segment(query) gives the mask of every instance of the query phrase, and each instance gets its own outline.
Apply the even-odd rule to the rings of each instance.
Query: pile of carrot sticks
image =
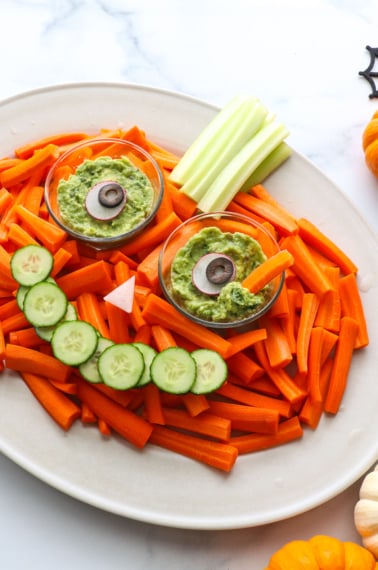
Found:
[[[323,414],[336,415],[344,396],[353,353],[367,346],[369,341],[365,317],[357,283],[357,265],[308,219],[294,217],[261,185],[237,194],[228,206],[228,211],[243,214],[259,222],[269,230],[292,261],[285,273],[284,285],[277,301],[252,329],[243,333],[230,331],[224,337],[187,319],[165,300],[160,289],[158,274],[158,255],[164,241],[173,230],[197,213],[197,205],[169,180],[169,174],[180,158],[150,140],[140,128],[134,126],[128,130],[102,131],[92,136],[78,131],[58,134],[18,147],[11,156],[0,159],[0,367],[15,370],[36,399],[64,431],[77,421],[97,426],[103,437],[111,437],[114,432],[140,450],[148,444],[160,446],[226,472],[231,472],[238,455],[265,450],[301,438],[306,429],[316,429]],[[90,384],[81,377],[77,369],[66,366],[53,357],[49,343],[40,338],[18,307],[15,296],[17,287],[10,270],[10,258],[16,249],[33,242],[45,246],[54,256],[53,276],[77,310],[79,318],[93,324],[103,336],[120,343],[140,341],[152,345],[158,352],[172,345],[191,349],[206,347],[216,350],[226,359],[229,375],[222,387],[210,395],[174,395],[162,392],[152,383],[138,389],[118,391],[101,384]],[[145,231],[129,243],[115,250],[97,251],[71,238],[50,218],[44,199],[44,181],[51,166],[61,154],[79,142],[98,137],[117,138],[131,141],[148,151],[158,162],[165,179],[164,197],[155,219]],[[136,283],[132,312],[127,313],[105,301],[103,297],[134,274]]]

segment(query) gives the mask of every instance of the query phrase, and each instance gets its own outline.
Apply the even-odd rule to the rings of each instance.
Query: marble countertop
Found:
[[[256,95],[270,107],[290,129],[289,143],[322,170],[350,199],[375,233],[378,229],[378,182],[366,168],[361,146],[362,130],[378,106],[378,99],[370,98],[371,88],[359,72],[367,67],[370,59],[366,46],[378,47],[378,5],[376,0],[306,0],[193,0],[186,2],[163,0],[0,0],[0,43],[1,63],[0,100],[40,87],[75,82],[129,82],[176,91],[221,106],[237,93],[246,92]],[[344,540],[359,540],[353,524],[353,508],[358,496],[360,481],[329,502],[307,513],[271,525],[227,531],[198,531],[167,528],[126,519],[84,504],[53,489],[1,456],[0,461],[0,565],[3,570],[80,568],[84,570],[123,569],[183,570],[195,567],[201,570],[258,570],[263,568],[272,552],[287,540],[319,533],[332,534]]]

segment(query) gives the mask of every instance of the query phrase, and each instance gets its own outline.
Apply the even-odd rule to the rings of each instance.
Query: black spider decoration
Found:
[[[369,98],[378,98],[378,90],[376,86],[374,78],[378,78],[378,71],[374,71],[375,62],[378,57],[378,48],[373,48],[367,45],[366,48],[369,52],[370,56],[370,62],[368,66],[364,71],[359,71],[359,75],[363,76],[368,82],[372,88],[372,92],[369,96]]]

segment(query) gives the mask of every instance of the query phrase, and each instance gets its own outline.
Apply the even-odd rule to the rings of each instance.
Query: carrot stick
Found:
[[[352,274],[350,274],[340,278],[339,287],[342,315],[350,317],[356,321],[358,325],[358,333],[355,348],[361,348],[367,346],[369,343],[369,337],[367,328],[367,324],[361,299],[358,288],[356,276]]]
[[[36,333],[34,327],[30,327],[23,329],[9,332],[9,343],[31,348],[39,346],[45,343]]]
[[[136,274],[136,283],[145,285],[149,287],[154,293],[159,293],[160,291],[158,269],[158,261],[161,249],[163,248],[162,244],[159,244],[148,254],[140,262],[137,269]]]
[[[70,368],[52,356],[43,353],[38,350],[8,343],[5,349],[5,363],[7,368],[17,371],[35,374],[54,379],[58,381],[65,382],[70,372]]]
[[[313,401],[318,402],[322,402],[322,396],[320,384],[321,362],[321,357],[323,348],[324,336],[324,329],[321,327],[314,327],[311,332],[309,345],[308,360],[308,380],[309,392]]]
[[[289,315],[289,305],[287,288],[286,279],[282,284],[281,290],[277,298],[274,303],[270,309],[269,313],[271,317],[281,318],[279,319],[287,318]]]
[[[203,435],[208,437],[217,439],[224,442],[228,441],[231,435],[231,420],[206,412],[195,418],[191,417],[185,410],[165,408],[163,410],[165,425],[176,428]]]
[[[265,223],[267,220],[245,208],[239,204],[234,200],[232,200],[227,207],[227,211],[232,212],[237,214],[241,214],[247,217],[249,217],[255,221],[261,224]]]
[[[243,454],[247,453],[260,451],[282,445],[301,438],[303,435],[303,429],[297,416],[294,417],[281,422],[279,426],[276,434],[249,434],[231,437],[230,443],[238,449],[239,454]]]
[[[266,330],[267,336],[264,341],[268,358],[271,366],[273,367],[283,367],[289,364],[293,358],[288,341],[279,321],[275,318],[271,318],[270,316],[264,315],[259,320],[260,326]]]
[[[323,335],[322,349],[320,357],[320,362],[322,367],[328,358],[336,345],[338,338],[338,334],[327,330],[328,329],[323,329],[324,332]]]
[[[234,355],[227,359],[227,363],[229,371],[236,375],[236,376],[242,380],[244,384],[248,385],[253,382],[264,374],[264,370],[251,356],[247,354],[242,352]],[[255,345],[259,343],[256,341]]]
[[[78,269],[57,279],[57,283],[64,291],[69,299],[76,299],[83,291],[102,294],[111,290],[113,286],[113,283],[106,262],[101,260]]]
[[[134,329],[134,330],[138,331],[140,328],[145,327],[147,323],[142,315],[142,312],[134,296],[134,299],[132,305],[132,310],[130,314],[129,313],[130,322]]]
[[[0,273],[2,278],[4,278],[13,284],[13,290],[17,289],[18,284],[13,277],[11,271],[10,266],[11,254],[2,246],[0,246]]]
[[[138,448],[143,448],[146,444],[152,432],[152,426],[148,422],[109,398],[104,394],[101,393],[84,380],[76,378],[78,390],[78,397],[87,404],[97,417],[107,422],[112,429]]]
[[[91,385],[97,390],[106,396],[106,397],[115,402],[123,407],[129,407],[134,398],[137,391],[132,389],[128,390],[120,390],[114,389],[104,384],[97,384]]]
[[[77,304],[79,313],[82,319],[88,322],[94,326],[99,332],[102,336],[106,338],[110,338],[110,334],[108,325],[103,317],[100,307],[97,296],[93,293],[87,292],[82,292],[77,298]]]
[[[299,234],[306,243],[312,246],[336,264],[345,274],[356,273],[358,268],[352,260],[329,238],[317,227],[311,222],[304,218],[297,219],[299,230]]]
[[[110,427],[108,423],[103,420],[102,418],[98,418],[97,421],[98,428],[102,436],[107,437],[111,436],[112,432]]]
[[[279,203],[267,189],[264,185],[260,184],[258,184],[250,188],[249,193],[255,196],[255,197],[265,201],[275,206],[276,207],[282,207]],[[288,212],[287,213],[290,215]]]
[[[114,264],[112,265],[117,265],[117,263],[122,261],[124,263],[128,266],[130,270],[137,269],[138,265],[137,262],[130,257],[126,256],[125,254],[118,250],[110,250],[108,259],[110,263]],[[103,255],[107,252],[102,252]]]
[[[2,320],[12,316],[20,314],[20,309],[18,305],[17,301],[14,297],[12,299],[4,303],[0,306],[0,320]]]
[[[292,354],[296,354],[296,343],[297,325],[296,302],[296,292],[291,290],[287,289],[288,313],[289,314],[281,319],[281,325],[284,332]]]
[[[0,244],[3,244],[7,242],[8,240],[8,230],[6,226],[2,223],[0,221]]]
[[[153,325],[151,328],[152,335],[155,344],[159,352],[167,348],[177,346],[175,339],[170,330],[165,327],[158,325]]]
[[[295,302],[296,300],[295,307],[296,309],[300,309],[302,305],[303,297],[305,291],[305,287],[297,275],[293,272],[291,268],[286,271],[285,278],[285,282],[289,293],[290,292],[295,293]]]
[[[130,321],[127,313],[118,307],[106,302],[105,304],[108,323],[109,331],[110,338],[115,342],[120,343],[124,343],[130,342],[131,338],[129,329]]]
[[[60,391],[68,395],[75,396],[77,392],[77,388],[75,383],[67,382],[61,382],[50,379],[48,379],[50,383],[51,384]]]
[[[322,397],[320,401],[314,401],[310,394],[307,397],[299,413],[299,420],[303,423],[307,425],[312,429],[316,429],[318,425],[324,410],[324,401],[328,388],[329,379],[332,368],[333,362],[330,357],[323,365],[320,372],[320,389]]]
[[[117,285],[120,285],[126,281],[130,278],[130,271],[131,271],[129,266],[125,261],[121,260],[114,265],[114,272],[115,278]]]
[[[97,422],[97,420],[96,416],[92,411],[87,404],[83,403],[81,403],[81,414],[80,418],[83,424],[92,424]]]
[[[236,448],[226,443],[212,441],[175,431],[171,429],[161,426],[155,426],[150,438],[151,443],[191,458],[204,463],[212,467],[228,472],[230,472],[237,458],[238,454]]]
[[[181,396],[181,400],[189,414],[193,417],[200,415],[203,412],[209,410],[209,405],[208,400],[205,395],[199,394],[193,394],[189,392]]]
[[[134,342],[139,342],[147,344],[151,344],[151,340],[152,336],[151,329],[150,325],[146,324],[141,326],[140,326],[138,330],[136,332],[134,338]]]
[[[302,400],[307,393],[297,385],[283,368],[273,368],[269,362],[264,343],[262,342],[254,344],[254,349],[259,361],[269,377],[285,398],[291,403],[296,403]]]
[[[16,331],[28,327],[29,323],[23,313],[20,310],[19,312],[6,318],[2,320],[2,325],[3,331],[5,335],[13,331]]]
[[[35,169],[49,166],[58,158],[59,154],[57,146],[53,144],[49,144],[44,147],[35,151],[33,155],[12,167],[0,173],[0,184],[7,188],[24,181],[32,174]]]
[[[21,159],[15,158],[9,158],[8,157],[0,159],[0,171],[6,170],[12,167],[17,165],[22,162]]]
[[[10,224],[8,231],[8,238],[17,248],[32,244],[37,245],[38,243],[30,234],[30,233],[25,230],[17,223],[14,222]]]
[[[265,328],[260,328],[258,329],[253,329],[242,333],[238,333],[232,336],[227,339],[231,346],[226,358],[229,358],[251,346],[256,342],[267,339],[267,332]]]
[[[0,215],[2,215],[6,210],[13,202],[14,199],[11,193],[5,188],[0,188]]]
[[[287,212],[285,212],[283,208],[244,192],[238,192],[234,198],[235,202],[261,217],[272,223],[283,235],[290,235],[296,233],[298,229],[297,223],[293,216]]]
[[[232,403],[216,401],[209,401],[210,406],[209,411],[214,414],[221,417],[226,418],[231,420],[232,428],[243,431],[270,434],[276,433],[278,428],[279,416],[278,411],[270,408],[268,409]]]
[[[163,412],[162,404],[161,399],[161,394],[157,386],[152,383],[150,383],[143,387],[144,397],[144,401],[145,415],[147,420],[152,424],[165,425],[165,416]]]
[[[23,202],[24,207],[36,215],[38,215],[42,202],[43,202],[44,190],[43,186],[33,186],[28,192],[25,197],[24,204]]]
[[[341,322],[338,342],[337,343],[333,366],[331,374],[329,387],[326,398],[324,407],[325,411],[331,414],[336,414],[339,409],[346,387],[347,379],[355,346],[358,333],[358,323],[350,317],[342,317]]]
[[[38,240],[54,254],[63,244],[67,237],[67,233],[54,224],[42,219],[28,210],[23,205],[18,205],[15,210],[16,213],[19,218],[24,224],[28,231]]]
[[[177,333],[189,339],[199,346],[216,350],[223,356],[225,356],[230,347],[230,343],[215,333],[196,323],[194,323],[182,315],[171,305],[165,300],[154,294],[150,294],[143,309],[142,314],[145,320],[151,324],[158,324],[164,326]]]
[[[146,248],[152,248],[159,244],[176,228],[181,224],[181,220],[174,211],[168,217],[158,223],[149,227],[137,236],[129,243],[120,248],[123,253],[128,256],[135,254]]]
[[[89,137],[85,133],[75,132],[69,132],[67,133],[61,133],[53,135],[48,136],[40,139],[36,141],[30,142],[16,148],[14,152],[16,157],[23,159],[29,158],[35,151],[52,144],[52,145],[59,146],[75,143]]]
[[[153,150],[152,149],[151,154],[155,159],[158,163],[161,169],[163,169],[172,170],[177,164],[179,160],[179,158],[174,155],[168,155],[168,153],[161,152],[157,150]]]
[[[325,274],[329,277],[334,289],[325,293],[321,299],[315,320],[315,325],[320,326],[334,332],[338,332],[340,324],[341,310],[341,304],[339,288],[340,269],[337,267],[330,267],[324,269]]]
[[[182,192],[171,183],[167,182],[165,190],[170,196],[173,208],[177,215],[184,221],[189,219],[194,216],[197,210],[197,202],[196,202],[188,196]]]
[[[321,296],[328,291],[332,290],[332,286],[324,273],[313,259],[305,243],[299,235],[291,235],[283,238],[280,244],[282,248],[287,249],[292,255],[294,259],[293,270],[307,287],[311,291]]]
[[[313,293],[304,293],[302,308],[299,319],[297,339],[297,362],[298,368],[301,373],[307,373],[308,367],[308,352],[311,332],[315,319],[316,314],[319,304],[319,298]]]
[[[73,239],[67,239],[64,244],[64,250],[71,254],[70,260],[68,260],[67,265],[70,269],[72,266],[77,265],[80,261],[80,256],[79,254],[77,241]]]
[[[261,408],[277,410],[281,417],[289,417],[291,410],[291,404],[285,400],[272,397],[257,393],[251,389],[247,389],[235,385],[230,382],[225,382],[217,391],[218,394],[227,398],[249,406],[253,406]]]
[[[294,263],[294,259],[291,253],[284,249],[269,258],[254,269],[242,282],[242,286],[248,289],[253,293],[258,293],[260,290]]]
[[[0,324],[0,360],[3,360],[5,356],[5,345],[6,347],[5,337],[1,323]]]
[[[62,270],[69,262],[71,260],[72,254],[63,247],[61,247],[55,252],[54,257],[54,262],[53,267],[51,273],[51,277],[54,277],[59,274]]]
[[[165,218],[167,217],[174,211],[172,199],[170,193],[166,190],[167,184],[167,174],[163,167],[161,170],[164,181],[164,189],[162,199],[159,207],[155,217],[156,222],[159,223]]]
[[[55,387],[45,378],[35,373],[29,373],[23,372],[22,377],[25,383],[38,401],[49,414],[58,424],[61,428],[67,431],[72,425],[75,420],[79,418],[81,414],[79,406]]]
[[[120,138],[128,141],[133,143],[149,152],[151,151],[151,143],[147,140],[145,132],[141,130],[138,126],[134,125],[129,129],[125,132],[121,133]]]

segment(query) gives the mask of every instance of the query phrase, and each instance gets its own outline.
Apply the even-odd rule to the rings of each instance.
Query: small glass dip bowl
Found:
[[[248,252],[253,250],[250,238],[256,243],[256,254],[259,259],[257,263],[261,263],[261,258],[266,259],[278,252],[280,248],[272,234],[262,225],[246,216],[229,212],[216,212],[196,215],[183,223],[171,233],[163,245],[158,262],[159,279],[162,290],[168,301],[189,319],[208,328],[218,329],[240,328],[245,329],[270,309],[278,297],[284,282],[284,272],[272,280],[257,296],[255,305],[242,310],[238,316],[233,302],[228,313],[227,300],[221,314],[217,313],[216,318],[208,308],[208,304],[212,305],[215,299],[225,292],[224,287],[238,287],[238,275],[246,269],[240,269],[241,259],[250,260]],[[214,251],[212,247],[219,233],[219,229],[222,234],[235,234],[231,239],[239,240],[236,248],[239,252],[234,253],[232,249]],[[191,298],[192,294],[196,300],[192,305]],[[180,289],[184,279],[184,292]],[[188,290],[185,280],[191,283]],[[188,261],[188,269],[183,268]],[[246,239],[247,249],[243,248]],[[239,299],[239,290],[235,295]]]
[[[45,184],[45,199],[48,210],[54,221],[72,237],[97,249],[110,249],[118,247],[128,242],[151,223],[160,205],[164,190],[163,176],[157,163],[147,151],[131,142],[112,138],[96,138],[79,143],[60,156],[48,173]],[[130,216],[130,220],[135,220],[134,198],[130,198],[132,180],[121,185],[114,174],[106,173],[89,188],[84,200],[77,189],[71,190],[72,215],[68,216],[62,213],[60,205],[59,185],[78,176],[78,168],[88,161],[94,164],[95,160],[100,158],[109,160],[126,159],[131,162],[138,176],[145,176],[150,185],[148,202],[136,222],[132,221],[126,229],[114,229],[116,220],[122,211],[122,216]],[[76,212],[88,214],[90,230],[80,228],[75,224]],[[110,227],[113,235],[106,235]]]

